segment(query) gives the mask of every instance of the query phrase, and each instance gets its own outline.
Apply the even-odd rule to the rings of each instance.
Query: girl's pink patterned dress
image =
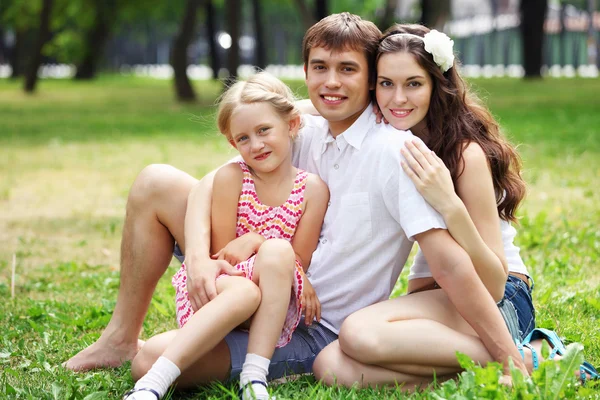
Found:
[[[283,205],[276,207],[267,206],[261,203],[256,192],[253,178],[246,164],[240,161],[239,163],[243,171],[243,184],[238,204],[236,232],[236,238],[252,231],[260,234],[267,239],[279,238],[291,241],[302,214],[302,207],[306,185],[307,172],[298,170],[293,189],[288,199]],[[276,347],[283,347],[288,343],[301,318],[301,304],[303,281],[300,263],[296,260],[294,272],[295,277],[287,313],[282,333],[277,343]],[[180,327],[185,325],[193,313],[189,299],[186,284],[187,276],[185,264],[182,264],[181,269],[172,277],[172,284],[176,290],[177,321]],[[237,269],[244,272],[245,277],[252,279],[255,255],[236,265]]]

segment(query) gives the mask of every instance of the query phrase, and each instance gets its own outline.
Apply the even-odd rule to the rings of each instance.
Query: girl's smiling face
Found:
[[[258,172],[271,172],[276,169],[286,160],[290,158],[291,139],[297,133],[299,126],[299,117],[288,121],[280,116],[270,103],[266,102],[255,103],[239,105],[231,116],[230,125],[231,136],[230,142],[240,153],[245,162],[253,169]]]
[[[406,52],[383,53],[378,60],[377,67],[376,100],[383,115],[394,128],[401,130],[410,130],[416,135],[420,135],[426,127],[425,118],[429,109],[433,86],[431,77],[417,62],[414,56]]]

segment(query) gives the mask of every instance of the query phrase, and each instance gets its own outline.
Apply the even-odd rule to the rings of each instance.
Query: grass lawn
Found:
[[[0,81],[0,353],[0,398],[37,399],[116,399],[133,384],[127,366],[76,375],[61,368],[59,364],[96,339],[109,320],[116,298],[119,279],[119,245],[127,193],[137,173],[148,163],[167,163],[199,177],[231,157],[233,152],[215,129],[213,104],[220,87],[211,83],[195,83],[201,96],[198,105],[175,104],[170,82],[112,76],[105,76],[92,83],[42,81],[35,97],[23,95],[20,82]],[[511,140],[519,144],[530,192],[519,214],[521,218],[517,242],[535,281],[534,298],[539,326],[557,330],[566,341],[583,343],[585,359],[600,366],[600,106],[600,80],[556,79],[535,82],[507,79],[473,81],[480,95],[485,98]],[[563,376],[574,382],[562,363],[562,373],[549,366],[534,378],[536,384],[518,383],[513,391],[495,386],[497,368],[471,368],[459,381],[438,386],[432,391],[413,394],[411,398],[538,398],[587,397],[600,398],[600,386],[590,384],[587,388],[559,387]],[[277,398],[361,399],[398,398],[404,396],[395,389],[367,390],[324,388],[309,378],[275,387]],[[159,284],[142,331],[142,339],[176,326],[170,278],[176,267],[175,262]],[[215,386],[173,398],[233,398],[232,389]],[[13,254],[16,258],[15,296],[11,298],[11,274]],[[405,292],[406,270],[394,291],[396,295]],[[305,94],[302,82],[292,82],[300,95]]]

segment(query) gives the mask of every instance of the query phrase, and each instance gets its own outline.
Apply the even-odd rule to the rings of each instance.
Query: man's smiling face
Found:
[[[310,99],[321,115],[329,121],[331,133],[335,136],[343,132],[354,123],[370,102],[369,91],[369,69],[365,54],[354,50],[332,51],[323,47],[315,47],[310,50],[306,72],[306,82]]]

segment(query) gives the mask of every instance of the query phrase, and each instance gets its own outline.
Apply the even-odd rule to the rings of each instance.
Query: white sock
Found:
[[[260,384],[248,384],[253,381],[260,381],[266,383],[270,361],[270,359],[265,358],[256,354],[248,353],[245,360],[240,377],[240,387],[243,388],[242,400],[258,399],[259,400],[270,399],[268,392],[266,387]]]
[[[165,395],[167,391],[181,373],[180,369],[171,361],[161,355],[146,375],[143,376],[134,386],[135,389],[143,389],[143,388],[155,390],[161,398]],[[137,400],[156,400],[156,396],[152,392],[146,391],[140,391],[129,397],[128,399]]]

